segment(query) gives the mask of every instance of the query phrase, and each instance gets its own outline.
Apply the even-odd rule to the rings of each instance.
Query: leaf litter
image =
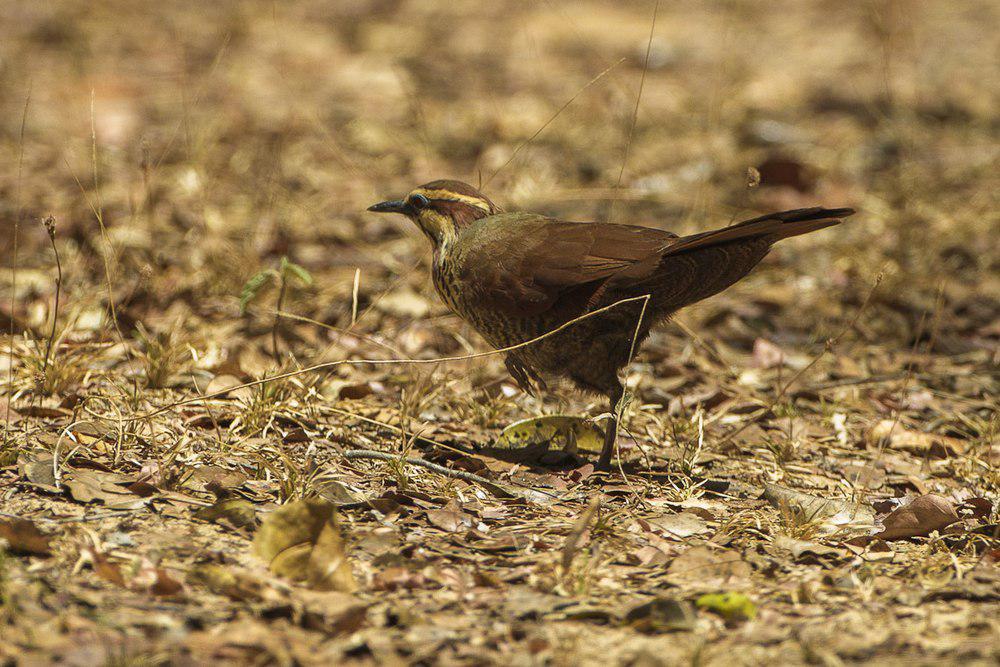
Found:
[[[6,126],[0,180],[7,217],[19,223],[17,276],[0,284],[0,415],[0,660],[98,664],[109,660],[233,664],[705,663],[996,662],[999,600],[997,354],[1000,288],[993,248],[995,213],[981,193],[996,191],[990,154],[995,93],[977,84],[997,78],[982,1],[958,13],[926,8],[900,16],[845,4],[811,3],[802,12],[661,6],[653,42],[645,6],[479,4],[472,14],[435,2],[368,14],[354,7],[297,5],[126,8],[128,31],[106,8],[85,22],[61,0],[0,22]],[[652,336],[626,378],[634,394],[619,439],[622,468],[609,478],[592,470],[601,425],[590,399],[557,389],[534,397],[517,392],[497,356],[442,364],[434,360],[486,349],[431,293],[423,238],[408,226],[362,213],[377,196],[435,177],[497,172],[488,193],[510,210],[529,209],[578,220],[604,219],[615,197],[615,220],[692,232],[748,211],[843,203],[860,208],[858,222],[778,248],[747,281],[679,316]],[[807,52],[825,64],[817,71],[798,46],[762,52],[758,44],[811,33],[817,24],[831,27]],[[58,313],[52,247],[36,220],[52,213],[65,271]],[[341,359],[352,363],[251,387],[240,383]],[[640,78],[650,45],[641,112],[626,87]],[[0,257],[14,257],[11,225],[4,226]],[[523,424],[561,423],[571,439]],[[625,170],[620,145],[635,122]],[[183,49],[157,39],[166,26]],[[625,55],[611,76],[587,83]],[[884,69],[884,53],[905,66]],[[590,86],[553,118],[574,91]],[[179,399],[192,403],[152,415]]]

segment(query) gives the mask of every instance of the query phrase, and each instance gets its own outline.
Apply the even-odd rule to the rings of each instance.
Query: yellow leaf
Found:
[[[346,558],[344,547],[333,504],[319,499],[310,499],[290,503],[280,508],[266,518],[254,538],[253,549],[257,556],[268,563],[270,569],[274,574],[305,583],[309,586],[318,590],[354,591],[356,587],[350,565]]]
[[[557,449],[570,452],[579,451],[600,452],[603,446],[604,434],[593,421],[582,417],[569,415],[548,415],[518,421],[506,427],[494,445],[499,448],[510,449],[522,449],[545,444],[549,450],[554,443]]]

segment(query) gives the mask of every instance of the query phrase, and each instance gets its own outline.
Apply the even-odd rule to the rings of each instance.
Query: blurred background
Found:
[[[291,291],[285,309],[330,326],[351,325],[355,271],[359,270],[357,327],[416,357],[483,347],[431,293],[425,240],[406,221],[367,214],[365,206],[433,178],[456,178],[477,184],[506,209],[529,209],[578,220],[609,219],[692,233],[772,209],[817,205],[858,207],[860,213],[842,227],[782,245],[749,280],[683,317],[746,353],[760,331],[794,347],[822,340],[851,320],[880,270],[885,280],[855,327],[866,350],[900,350],[929,339],[934,314],[934,351],[956,355],[996,349],[1000,255],[997,251],[1000,138],[1000,5],[991,1],[674,1],[661,3],[651,36],[654,2],[309,0],[194,3],[175,0],[9,0],[0,5],[0,313],[3,326],[41,338],[51,320],[54,259],[41,218],[54,215],[64,277],[59,327],[64,343],[110,341],[109,293],[126,339],[142,324],[149,337],[170,330],[198,351],[196,365],[210,367],[239,356],[246,373],[266,368],[272,309],[261,307],[239,319],[239,291],[248,277],[286,257],[309,270],[315,281]],[[325,329],[299,323],[281,332],[288,346],[311,361],[350,353]],[[12,293],[16,226],[18,272]],[[648,45],[648,69],[636,107]]]

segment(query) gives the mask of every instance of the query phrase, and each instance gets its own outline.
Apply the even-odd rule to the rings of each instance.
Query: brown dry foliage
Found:
[[[984,662],[997,659],[998,357],[1000,294],[998,137],[1000,13],[995,2],[662,2],[650,44],[651,2],[173,2],[0,2],[0,383],[0,519],[0,661],[331,664],[337,662],[447,664]],[[429,287],[426,241],[405,222],[364,213],[366,205],[433,178],[484,179],[499,169],[486,190],[501,205],[583,220],[607,218],[692,233],[766,210],[816,205],[855,206],[860,212],[844,226],[784,243],[743,283],[681,315],[651,339],[629,374],[636,393],[621,441],[625,478],[598,479],[583,458],[552,452],[522,463],[488,448],[504,425],[529,415],[600,410],[566,389],[537,398],[515,392],[497,356],[437,365],[351,364],[249,388],[232,386],[267,374],[340,359],[430,359],[485,350],[475,333],[448,313]],[[318,591],[278,578],[250,551],[257,523],[282,503],[316,496],[334,504],[357,592]],[[276,286],[265,286],[241,317],[239,291],[257,271],[277,268],[286,256],[314,279],[289,283],[275,329]],[[348,458],[358,448],[415,457],[491,480],[493,488],[398,459]],[[756,615],[694,609],[699,595],[746,592]],[[55,323],[56,265],[43,219],[52,215],[63,275]],[[624,58],[520,150],[516,150],[602,70]],[[148,416],[157,407],[225,389],[230,394]],[[648,45],[650,59],[636,116],[636,96]],[[874,539],[887,515],[906,520]]]

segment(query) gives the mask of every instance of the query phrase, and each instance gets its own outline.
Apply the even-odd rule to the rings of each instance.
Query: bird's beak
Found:
[[[388,200],[370,206],[367,210],[372,212],[381,213],[398,213],[406,215],[410,213],[410,207],[402,200]]]

